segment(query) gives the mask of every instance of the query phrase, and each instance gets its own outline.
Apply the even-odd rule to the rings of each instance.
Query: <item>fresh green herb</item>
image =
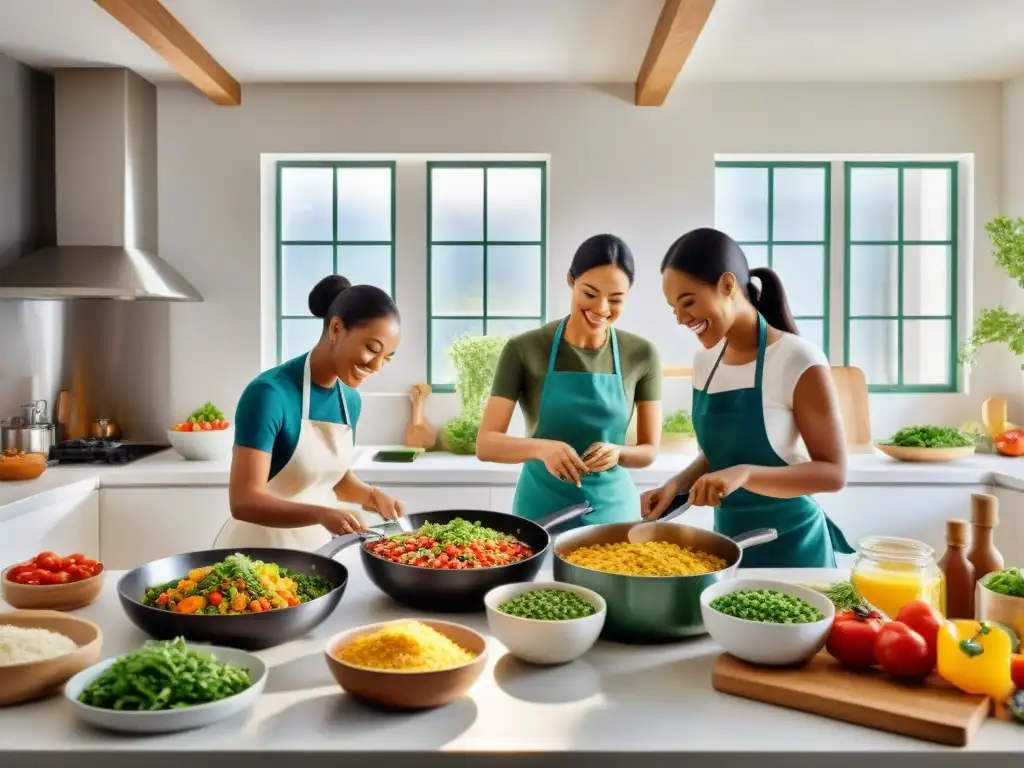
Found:
[[[123,711],[149,711],[178,709],[218,701],[240,693],[252,686],[253,681],[248,670],[220,662],[207,652],[187,648],[183,637],[168,641],[153,641],[134,652],[119,658],[85,688],[78,698],[81,703],[98,708]]]
[[[901,447],[938,448],[968,447],[974,445],[974,440],[970,437],[951,427],[929,426],[914,426],[900,429],[887,441],[882,444]]]
[[[597,611],[594,605],[576,593],[568,590],[546,588],[525,592],[499,605],[498,610],[503,613],[522,618],[549,621],[574,620],[594,615]]]
[[[787,624],[811,623],[822,620],[824,616],[817,608],[801,598],[774,590],[758,589],[750,589],[729,593],[713,600],[709,605],[715,610],[736,618],[764,623]]]
[[[1024,576],[1019,568],[1011,567],[991,574],[985,577],[983,584],[989,590],[1003,595],[1017,597],[1024,597]]]
[[[454,387],[460,403],[460,414],[442,427],[442,437],[446,448],[454,454],[471,455],[475,452],[476,440],[485,402],[488,396],[501,352],[508,340],[508,336],[476,336],[468,334],[456,338],[452,345],[447,351],[454,369]]]
[[[960,361],[964,363],[974,363],[981,348],[993,344],[1004,344],[1017,357],[1024,357],[1024,315],[1009,311],[1000,306],[994,309],[985,308],[978,315],[972,333],[959,352]],[[1019,287],[1024,288],[1024,218],[1014,220],[1004,216],[998,216],[984,225],[994,247],[993,260],[1007,275],[1016,281]]]
[[[663,433],[676,434],[694,434],[694,428],[689,410],[681,409],[665,418],[662,427]]]
[[[475,451],[480,421],[461,416],[453,419],[443,425],[442,432],[445,447],[451,452],[458,455],[473,455]]]
[[[475,541],[505,541],[511,543],[516,543],[515,537],[483,526],[480,522],[470,522],[462,518],[455,518],[445,524],[426,522],[417,530],[407,534],[398,534],[388,538],[393,541],[402,542],[424,536],[437,541],[443,547],[449,544],[456,546],[466,546]]]

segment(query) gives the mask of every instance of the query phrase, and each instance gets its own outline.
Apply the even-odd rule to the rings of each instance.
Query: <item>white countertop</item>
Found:
[[[365,576],[353,548],[339,556],[351,571],[348,589],[334,614],[306,638],[257,653],[271,668],[265,693],[247,716],[203,730],[166,736],[128,737],[94,730],[76,721],[62,696],[0,711],[0,764],[9,765],[8,757],[34,751],[32,766],[47,752],[58,765],[59,752],[75,761],[106,752],[104,768],[143,764],[151,768],[158,753],[196,752],[245,753],[245,766],[271,765],[267,751],[328,754],[378,750],[410,753],[479,753],[526,752],[570,754],[585,752],[721,753],[739,749],[757,758],[757,753],[864,752],[918,753],[946,757],[1003,751],[1019,751],[1024,743],[1024,727],[989,719],[966,750],[954,749],[717,693],[711,686],[711,668],[720,649],[708,638],[657,646],[633,646],[600,641],[584,658],[563,667],[537,668],[515,661],[498,642],[490,639],[487,668],[467,697],[447,707],[419,714],[384,714],[366,708],[348,698],[332,680],[322,655],[327,638],[350,627],[412,614],[377,591]],[[114,589],[120,573],[110,572],[104,595],[93,605],[73,613],[97,622],[104,632],[103,658],[131,651],[148,639],[123,615]],[[820,582],[845,577],[845,571],[750,571],[746,575]],[[453,619],[487,633],[483,614],[463,614]],[[837,753],[827,759],[830,766],[839,765]]]

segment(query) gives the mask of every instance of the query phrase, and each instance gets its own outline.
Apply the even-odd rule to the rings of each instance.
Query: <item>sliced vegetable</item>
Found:
[[[934,668],[927,642],[919,633],[900,621],[891,621],[884,625],[876,638],[875,653],[880,667],[886,672],[894,677],[907,680],[922,680],[930,674]]]
[[[938,672],[944,679],[966,693],[986,695],[999,701],[1005,700],[1015,689],[1011,673],[1011,639],[1004,631],[987,623],[970,620],[953,620],[945,623],[938,636]]]
[[[835,616],[825,649],[840,663],[852,669],[866,669],[876,664],[875,644],[885,622],[881,614],[861,606],[839,612]]]

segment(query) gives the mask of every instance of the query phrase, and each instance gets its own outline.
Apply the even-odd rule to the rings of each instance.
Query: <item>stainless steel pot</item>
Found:
[[[602,543],[627,542],[629,530],[639,524],[630,522],[584,527],[564,533],[555,541],[553,567],[555,580],[588,588],[600,594],[607,602],[607,616],[602,636],[608,639],[631,643],[665,642],[705,634],[699,599],[704,589],[717,582],[734,578],[741,561],[744,548],[776,540],[776,529],[757,529],[732,539],[720,534],[693,526],[674,524],[675,531],[672,540],[681,545],[720,557],[728,564],[724,569],[711,573],[689,576],[656,577],[620,575],[583,568],[568,563],[563,556],[580,547]]]
[[[28,453],[40,453],[49,458],[50,450],[56,443],[56,435],[55,424],[26,424],[23,418],[16,417],[0,423],[0,449],[15,449]]]

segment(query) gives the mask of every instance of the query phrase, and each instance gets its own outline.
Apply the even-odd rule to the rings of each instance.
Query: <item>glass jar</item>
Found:
[[[934,548],[913,539],[880,536],[861,539],[857,545],[857,553],[852,567],[851,582],[861,596],[891,618],[895,619],[900,609],[912,600],[922,600],[942,612],[942,575],[934,556]]]

